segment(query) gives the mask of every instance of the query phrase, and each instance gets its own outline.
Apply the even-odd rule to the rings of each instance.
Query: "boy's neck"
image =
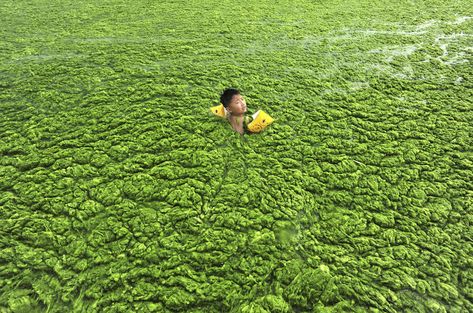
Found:
[[[239,127],[243,125],[243,114],[241,115],[231,115],[229,118],[230,123],[233,125],[237,125]]]

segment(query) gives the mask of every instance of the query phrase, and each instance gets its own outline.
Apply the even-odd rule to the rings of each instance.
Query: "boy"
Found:
[[[242,135],[249,132],[246,127],[246,123],[244,123],[244,114],[247,110],[246,103],[244,99],[240,94],[239,90],[232,88],[228,88],[223,91],[220,98],[220,101],[223,105],[227,111],[227,117],[234,131],[238,132]]]

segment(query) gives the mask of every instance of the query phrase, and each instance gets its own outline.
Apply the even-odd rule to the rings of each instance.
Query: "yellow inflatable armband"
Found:
[[[224,104],[219,104],[221,105],[214,106],[210,108],[211,112],[214,114],[223,118],[225,118],[227,113],[226,108],[222,105]]]
[[[253,119],[251,123],[248,124],[248,129],[252,132],[259,132],[266,128],[269,125],[275,120],[265,112],[261,110],[258,110],[257,112],[252,115]]]

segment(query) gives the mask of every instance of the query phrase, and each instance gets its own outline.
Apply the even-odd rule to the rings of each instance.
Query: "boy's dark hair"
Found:
[[[220,97],[220,101],[223,105],[226,109],[227,108],[231,101],[233,96],[236,95],[240,94],[239,90],[234,88],[228,88],[224,90]]]

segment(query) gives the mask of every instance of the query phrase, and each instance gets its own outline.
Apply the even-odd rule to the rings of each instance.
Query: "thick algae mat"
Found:
[[[473,176],[473,140],[472,85],[473,21],[469,1],[426,1],[416,4],[410,1],[255,1],[86,1],[2,1],[0,39],[0,312],[17,312],[465,312],[473,310],[472,236]],[[209,112],[226,86],[240,88],[252,113],[261,108],[279,120],[260,134],[241,136]]]

